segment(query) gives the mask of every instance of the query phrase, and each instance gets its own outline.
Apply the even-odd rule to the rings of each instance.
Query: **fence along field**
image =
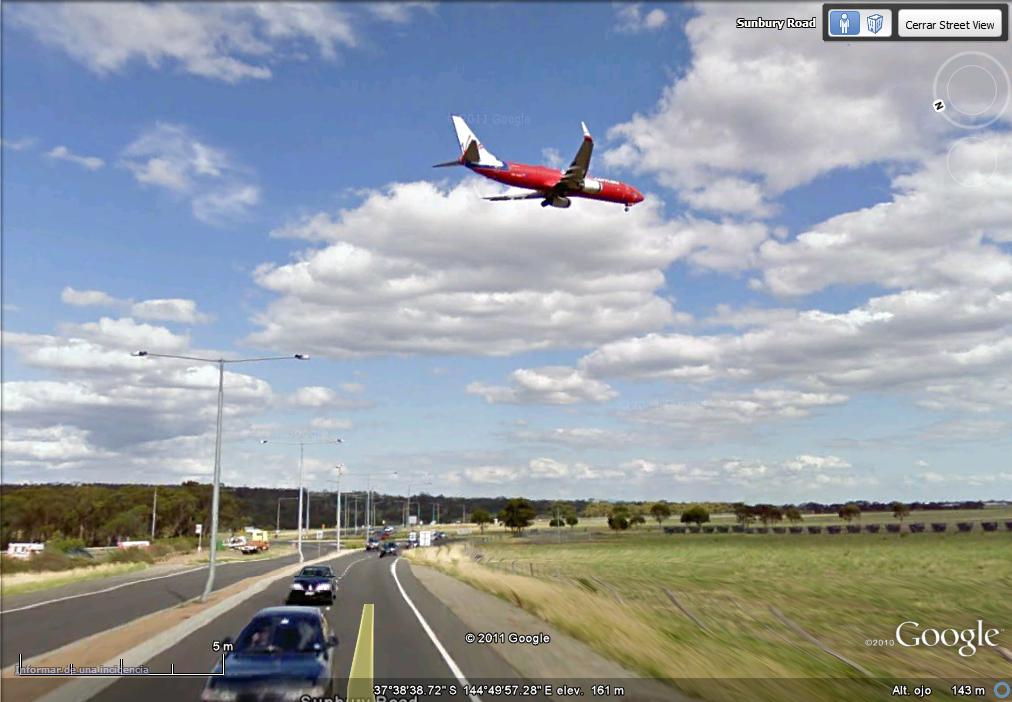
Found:
[[[955,682],[1009,674],[1012,652],[983,648],[967,659],[948,648],[905,648],[895,645],[866,645],[866,641],[893,640],[897,625],[911,619],[925,626],[967,628],[980,619],[1003,630],[998,642],[1009,649],[1012,602],[1012,532],[828,535],[663,534],[656,527],[631,534],[572,534],[560,544],[538,532],[536,540],[500,538],[410,553],[414,560],[430,564],[520,606],[643,675],[671,679],[684,691],[703,700],[761,699],[878,700],[887,695],[884,684],[949,679]],[[936,698],[947,692],[936,685]]]

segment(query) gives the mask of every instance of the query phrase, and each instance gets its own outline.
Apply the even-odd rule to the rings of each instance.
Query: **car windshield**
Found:
[[[330,573],[329,568],[315,567],[305,567],[300,574],[301,576],[318,577],[329,577]]]
[[[323,647],[324,639],[322,628],[318,620],[307,616],[297,616],[276,614],[257,617],[241,632],[235,644],[235,651],[239,653],[255,654],[288,653],[302,653],[318,651]]]

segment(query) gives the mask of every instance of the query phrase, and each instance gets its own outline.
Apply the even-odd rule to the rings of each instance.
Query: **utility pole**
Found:
[[[219,372],[215,450],[213,477],[209,564],[207,580],[200,601],[204,603],[213,589],[216,567],[221,468],[222,422],[224,394],[223,389],[225,363],[230,364],[293,359],[303,361],[309,360],[308,355],[300,354],[284,357],[268,357],[239,359],[207,358],[167,354],[152,353],[145,350],[140,350],[130,354],[135,357],[165,358],[217,364]]]
[[[155,539],[156,527],[157,499],[157,485],[154,489],[153,501],[152,514],[151,537],[152,543]]]
[[[335,524],[336,538],[336,546],[338,553],[340,553],[341,547],[341,486],[340,481],[343,470],[343,466],[339,465],[337,467],[337,491]]]

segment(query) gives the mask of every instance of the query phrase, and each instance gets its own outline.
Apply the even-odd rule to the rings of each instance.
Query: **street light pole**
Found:
[[[297,525],[297,548],[299,555],[299,559],[300,563],[304,561],[304,556],[302,548],[303,526],[303,469],[304,465],[303,461],[304,447],[300,442],[299,479],[299,484],[298,505],[299,513]]]
[[[277,511],[276,529],[275,536],[277,537],[279,533],[280,529],[280,505],[282,501],[289,500],[295,500],[298,498],[290,497],[281,497],[283,498],[278,498]]]
[[[157,486],[155,486],[154,491],[153,499],[152,516],[151,537],[152,543],[155,539],[156,527],[157,499]]]
[[[335,520],[336,542],[336,546],[338,553],[340,553],[341,547],[341,477],[343,469],[342,465],[336,466],[337,474],[337,495]]]
[[[275,443],[281,445],[298,445],[300,450],[299,461],[299,487],[298,498],[297,546],[300,562],[305,561],[302,547],[303,539],[303,518],[304,514],[303,507],[304,461],[304,448],[306,445],[343,444],[343,439],[337,438],[332,440],[310,441],[299,440],[294,442],[288,441],[277,441],[262,439],[261,444]],[[308,524],[308,512],[309,490],[306,489],[306,504],[307,508],[305,514]]]
[[[220,489],[222,431],[223,415],[223,393],[224,367],[226,363],[240,363],[282,360],[310,360],[308,355],[296,354],[292,356],[251,358],[241,359],[208,358],[168,354],[152,353],[145,350],[139,350],[130,355],[137,357],[147,357],[186,360],[217,364],[219,372],[215,450],[212,495],[212,514],[208,576],[200,601],[204,602],[212,591],[215,577]]]

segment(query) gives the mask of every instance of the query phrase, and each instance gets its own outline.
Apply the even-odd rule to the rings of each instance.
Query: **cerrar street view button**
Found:
[[[898,35],[902,37],[933,38],[958,38],[969,39],[1002,37],[1004,30],[1004,16],[999,8],[964,8],[943,6],[938,8],[918,8],[914,9],[900,8],[898,14]]]

